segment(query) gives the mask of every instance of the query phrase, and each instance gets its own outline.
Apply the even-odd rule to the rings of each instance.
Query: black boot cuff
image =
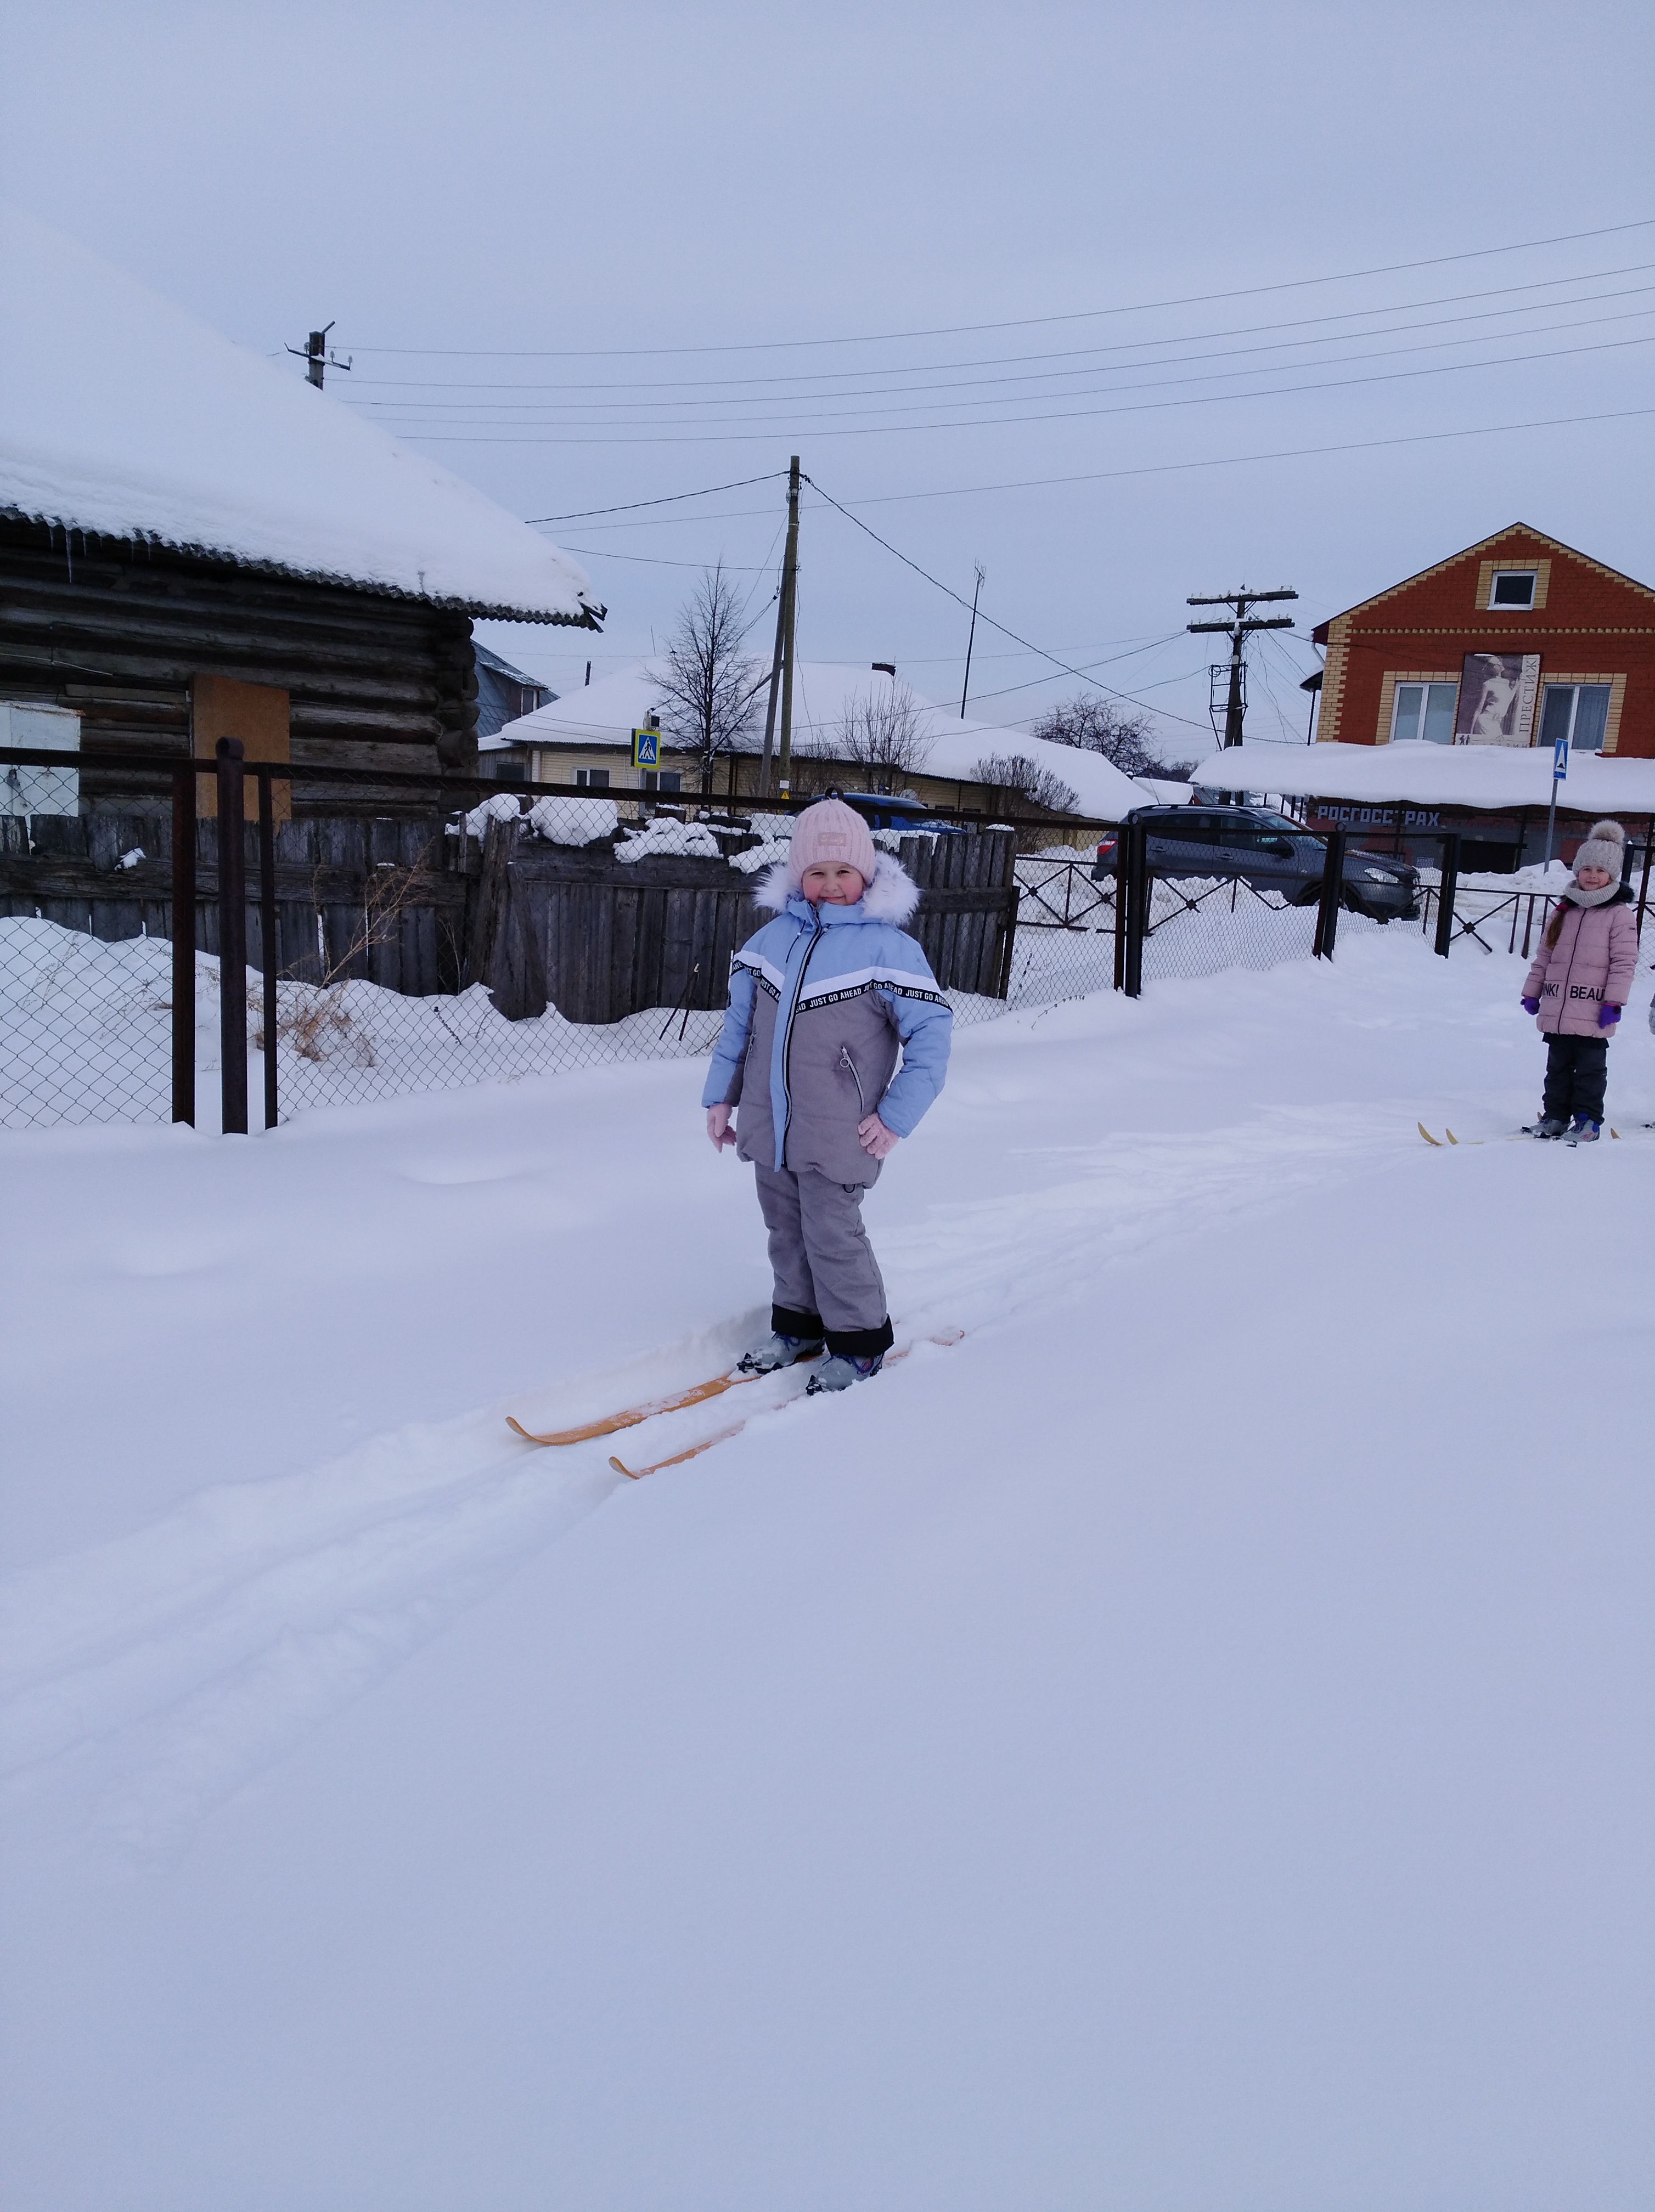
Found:
[[[827,1330],[825,1340],[830,1355],[861,1358],[879,1356],[891,1349],[894,1340],[891,1324],[888,1317],[875,1328],[855,1330]]]
[[[811,1341],[820,1341],[825,1334],[820,1316],[772,1304],[771,1328],[774,1334]]]

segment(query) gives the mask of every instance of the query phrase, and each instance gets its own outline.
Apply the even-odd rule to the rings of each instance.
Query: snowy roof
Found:
[[[1193,770],[1194,781],[1206,787],[1383,803],[1402,802],[1494,809],[1546,805],[1551,798],[1551,748],[1439,744],[1415,738],[1377,746],[1327,742],[1303,747],[1258,741],[1214,754]],[[1576,753],[1558,793],[1559,805],[1573,812],[1655,811],[1655,759]]]
[[[0,201],[0,280],[8,306],[8,342],[0,351],[0,511],[104,536],[146,538],[236,561],[517,620],[593,624],[600,611],[580,566],[475,488],[386,434],[285,368],[244,349],[22,210]]]
[[[1142,789],[1102,757],[1032,738],[1024,727],[987,724],[938,705],[913,690],[928,752],[915,774],[971,782],[977,763],[988,757],[1022,755],[1049,769],[1077,793],[1080,811],[1090,817],[1116,821],[1145,799]],[[644,659],[579,689],[504,726],[482,750],[522,744],[626,746],[632,731],[664,704],[656,662]],[[803,661],[795,676],[794,738],[800,751],[826,750],[849,704],[888,680],[863,665]],[[739,750],[756,753],[763,743],[763,691],[758,713]]]
[[[1384,601],[1389,601],[1473,557],[1491,553],[1502,545],[1526,558],[1530,546],[1543,546],[1646,597],[1655,597],[1651,586],[1612,568],[1542,531],[1519,520],[1440,560],[1317,623],[1311,633],[1316,644],[1326,646],[1333,623],[1349,618]]]

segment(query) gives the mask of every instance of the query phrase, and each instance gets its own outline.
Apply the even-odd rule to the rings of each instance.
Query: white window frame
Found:
[[[1454,689],[1457,705],[1457,681],[1451,678],[1399,675],[1394,678],[1391,702],[1391,714],[1388,743],[1397,740],[1398,694],[1405,688],[1420,688],[1427,695],[1422,704],[1419,734],[1422,735],[1425,720],[1428,713],[1428,692],[1434,684]],[[1451,711],[1450,725],[1451,743],[1453,715]]]
[[[579,787],[606,791],[610,787],[611,772],[608,768],[576,767],[573,772],[573,781]],[[601,780],[594,782],[593,778]]]
[[[1609,696],[1606,703],[1604,732],[1598,748],[1600,753],[1607,747],[1612,731],[1611,715],[1614,703],[1614,687],[1611,680],[1561,678],[1555,679],[1542,679],[1542,695],[1536,724],[1536,732],[1544,730],[1547,699],[1553,691],[1568,690],[1572,695],[1567,737],[1572,750],[1574,745],[1580,690],[1588,688],[1607,691]]]
[[[1497,614],[1530,614],[1535,611],[1539,587],[1539,575],[1536,568],[1495,568],[1490,577],[1487,611]],[[1530,587],[1528,599],[1523,603],[1502,602],[1495,596],[1501,585],[1518,578],[1526,579]]]

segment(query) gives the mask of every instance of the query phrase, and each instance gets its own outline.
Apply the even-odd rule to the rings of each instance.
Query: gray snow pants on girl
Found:
[[[824,1337],[831,1353],[867,1358],[888,1350],[893,1341],[883,1281],[860,1213],[864,1185],[841,1183],[814,1170],[778,1170],[755,1162],[758,1200],[769,1232],[769,1253],[776,1281],[771,1325],[776,1333],[798,1337]]]

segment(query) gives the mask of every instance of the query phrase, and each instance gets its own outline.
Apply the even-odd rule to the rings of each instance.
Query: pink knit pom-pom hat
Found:
[[[877,866],[877,854],[868,827],[861,815],[840,799],[824,799],[806,808],[795,820],[788,858],[788,876],[792,890],[801,890],[804,872],[812,866],[837,863],[853,867],[861,875],[865,884],[872,882]]]

